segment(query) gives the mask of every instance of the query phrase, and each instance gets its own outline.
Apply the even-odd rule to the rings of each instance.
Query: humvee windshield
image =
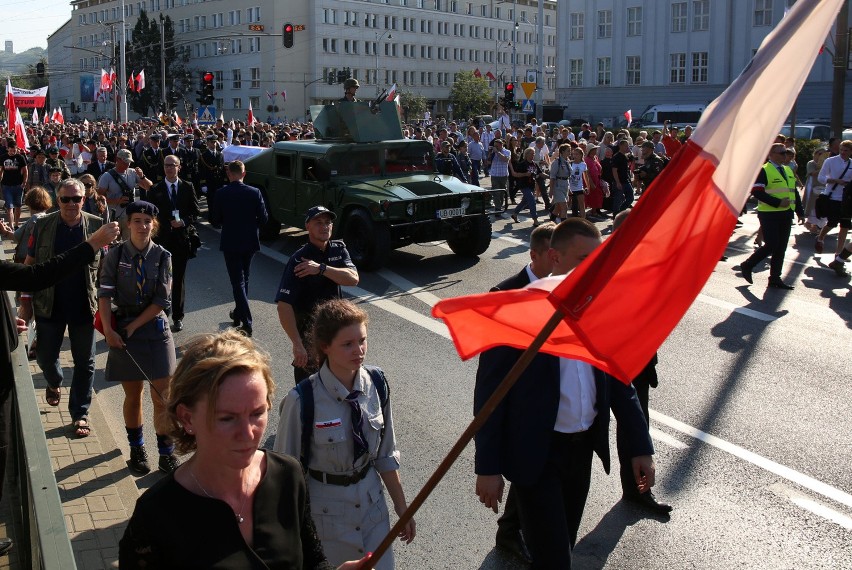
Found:
[[[378,175],[382,174],[382,164],[384,164],[384,173],[388,174],[404,172],[409,173],[434,173],[431,150],[429,144],[404,144],[396,146],[383,146],[379,148],[357,149],[350,148],[329,151],[324,161],[336,167],[332,175],[343,176],[365,177]]]

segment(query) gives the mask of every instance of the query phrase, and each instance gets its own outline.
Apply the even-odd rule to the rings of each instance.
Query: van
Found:
[[[702,114],[706,108],[706,104],[661,104],[648,107],[630,126],[638,128],[662,128],[666,121],[673,125],[681,127],[688,125],[695,126],[700,119]]]
[[[816,139],[826,141],[830,138],[831,133],[831,129],[829,125],[809,124],[796,124],[793,138],[797,140],[809,140]],[[787,137],[791,137],[791,127],[788,123],[781,128],[780,133]]]

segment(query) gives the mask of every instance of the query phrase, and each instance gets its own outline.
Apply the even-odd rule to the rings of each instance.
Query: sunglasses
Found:
[[[76,204],[80,203],[83,199],[85,197],[81,196],[61,196],[63,197],[59,197],[59,201],[64,204],[68,204],[68,203],[72,202]]]
[[[91,183],[86,183],[83,185],[87,188],[91,188],[95,185]]]

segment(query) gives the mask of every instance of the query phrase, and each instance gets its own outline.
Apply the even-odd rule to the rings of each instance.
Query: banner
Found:
[[[45,101],[47,93],[48,87],[46,86],[34,90],[11,87],[11,89],[16,107],[21,108],[41,108],[45,106]]]

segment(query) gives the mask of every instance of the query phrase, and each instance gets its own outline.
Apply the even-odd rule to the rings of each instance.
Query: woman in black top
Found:
[[[519,222],[517,214],[524,209],[529,208],[533,221],[533,226],[536,227],[539,225],[536,207],[536,202],[534,194],[536,181],[542,175],[542,171],[534,159],[535,150],[532,148],[527,148],[523,150],[522,158],[513,169],[511,176],[514,177],[517,185],[520,189],[522,194],[522,199],[513,212],[512,218],[515,223]]]
[[[118,549],[121,570],[141,568],[174,569],[332,569],[324,555],[310,513],[304,478],[298,462],[293,458],[258,449],[266,427],[274,386],[268,355],[260,351],[249,338],[232,329],[216,334],[203,335],[189,342],[173,378],[167,411],[178,454],[194,453],[193,457],[141,495]],[[355,570],[362,561],[342,563],[343,570]]]

